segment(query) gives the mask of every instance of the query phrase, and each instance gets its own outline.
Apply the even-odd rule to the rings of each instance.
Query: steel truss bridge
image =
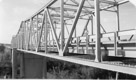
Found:
[[[13,50],[13,54],[16,47],[17,51],[39,55],[47,57],[61,60],[79,64],[94,67],[108,70],[117,72],[117,76],[119,72],[120,73],[124,73],[132,75],[136,75],[136,67],[135,60],[136,56],[130,57],[126,56],[126,54],[130,54],[132,52],[136,52],[136,42],[135,37],[136,33],[136,29],[127,30],[123,30],[123,32],[120,28],[120,20],[119,9],[120,5],[124,5],[130,2],[135,5],[135,1],[133,0],[51,0],[50,2],[43,7],[37,12],[29,18],[21,22],[20,27],[17,34],[13,37],[11,42]],[[112,13],[116,13],[117,17],[116,16],[117,26],[115,27],[116,31],[110,32],[106,31],[100,20],[101,15],[99,14],[104,11]],[[121,39],[125,36],[128,36],[124,38],[126,39]]]

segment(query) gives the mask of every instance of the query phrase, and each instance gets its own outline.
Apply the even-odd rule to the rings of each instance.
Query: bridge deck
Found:
[[[94,62],[94,60],[90,59],[85,59],[80,57],[74,56],[62,56],[64,57],[60,56],[59,56],[55,54],[45,54],[44,52],[40,52],[30,51],[18,49],[20,51],[27,53],[34,54],[47,57],[56,59],[70,62],[83,65],[93,67],[104,69],[114,71],[128,74],[135,75],[136,75],[136,64],[132,63],[134,64],[128,64],[121,61],[108,61],[98,62]]]

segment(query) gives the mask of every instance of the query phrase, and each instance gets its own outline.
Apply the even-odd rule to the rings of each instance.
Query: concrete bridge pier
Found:
[[[47,64],[46,66],[47,62],[47,58],[45,57],[44,57],[37,55],[29,53],[26,53],[18,51],[15,49],[13,49],[12,54],[12,78],[22,78],[26,79],[24,78],[29,79],[40,79],[45,78],[43,79],[47,78]]]
[[[13,48],[12,51],[12,78],[15,79],[17,75],[17,52],[16,48]]]

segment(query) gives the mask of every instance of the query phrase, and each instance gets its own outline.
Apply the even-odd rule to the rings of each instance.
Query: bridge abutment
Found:
[[[26,53],[20,52],[15,49],[13,49],[12,54],[13,54],[12,59],[13,57],[12,62],[12,71],[13,69],[12,78],[16,79],[14,78],[22,78],[26,79],[24,78],[31,79],[36,79],[36,78],[38,79],[47,78],[47,67],[46,63],[47,65],[46,57],[44,57],[37,55],[29,53]]]

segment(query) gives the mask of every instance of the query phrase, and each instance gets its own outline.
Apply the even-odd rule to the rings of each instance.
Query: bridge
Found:
[[[21,22],[20,27],[17,34],[13,37],[11,42],[12,46],[12,77],[15,78],[17,77],[17,70],[19,67],[20,73],[19,78],[47,78],[47,66],[46,64],[47,58],[52,58],[73,63],[103,69],[113,71],[117,73],[115,78],[118,78],[119,73],[123,73],[132,75],[136,75],[136,69],[135,58],[134,54],[136,51],[136,41],[135,37],[136,33],[136,29],[126,30],[121,30],[120,27],[120,8],[119,10],[120,5],[126,5],[127,3],[131,3],[136,6],[136,0],[78,0],[52,0],[49,2],[32,16]],[[106,30],[101,21],[101,12],[105,12],[108,13],[115,13],[116,15],[115,20],[116,18],[116,26],[114,31],[110,32]],[[132,56],[128,56],[129,54],[133,54]]]

